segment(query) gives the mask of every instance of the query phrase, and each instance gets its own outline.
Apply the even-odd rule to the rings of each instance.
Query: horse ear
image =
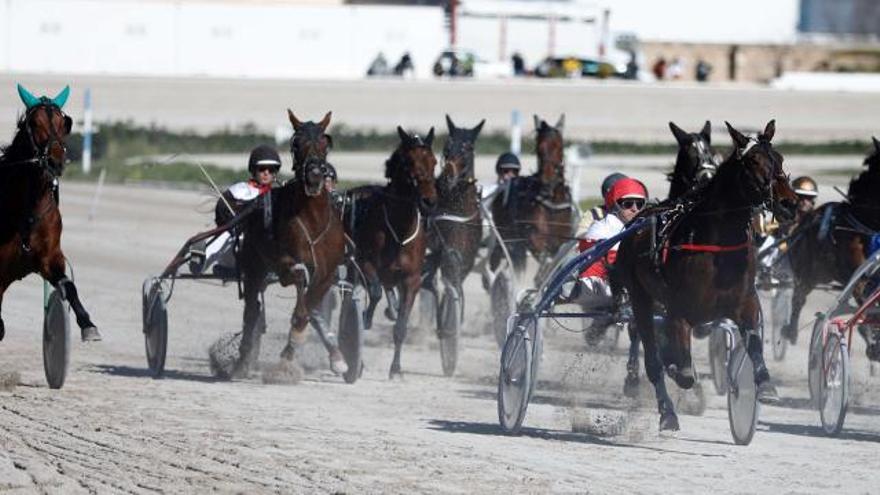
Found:
[[[328,111],[324,118],[317,124],[321,127],[322,131],[322,132],[326,132],[327,127],[328,127],[331,120],[332,115],[332,111]]]
[[[39,103],[39,99],[37,98],[20,84],[17,84],[17,89],[20,97],[22,101],[25,105],[28,110]]]
[[[288,108],[287,110],[289,119],[295,131],[298,131],[302,126],[303,125],[301,121],[296,117],[292,111]]]
[[[669,127],[673,134],[676,140],[680,146],[684,146],[690,143],[691,139],[689,134],[685,131],[676,125],[674,122],[670,121],[669,123]]]
[[[424,141],[428,148],[432,147],[432,143],[434,138],[434,127],[432,126],[429,131]]]
[[[565,122],[565,113],[562,113],[559,118],[555,126],[556,129],[560,132],[562,132],[564,128]]]
[[[880,152],[880,140],[879,140],[875,137],[872,136],[872,140],[876,151],[879,152]]]
[[[744,135],[733,127],[729,122],[725,121],[725,124],[737,150],[742,150],[748,145],[749,139]]]
[[[767,142],[771,141],[775,133],[775,119],[768,122],[762,134],[763,138],[765,138]]]
[[[70,88],[67,84],[52,100],[59,108],[62,108],[68,99],[70,92]]]
[[[449,133],[452,134],[456,128],[455,125],[448,114],[446,114],[445,117],[446,123],[448,130]]]
[[[711,143],[711,123],[708,119],[704,125],[700,132],[700,134],[707,143]]]
[[[485,123],[485,119],[483,119],[479,124],[472,129],[471,130],[471,134],[473,139],[476,139],[477,137],[480,133]]]
[[[536,131],[540,129],[541,127],[541,119],[535,114],[533,114],[533,116],[534,126]]]
[[[408,133],[400,126],[397,127],[398,136],[400,137],[401,141],[405,143],[409,141],[410,137]]]

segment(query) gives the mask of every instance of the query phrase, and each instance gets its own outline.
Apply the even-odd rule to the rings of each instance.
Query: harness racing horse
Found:
[[[794,277],[790,322],[782,328],[782,334],[793,343],[797,342],[800,314],[809,293],[820,283],[838,282],[845,284],[854,272],[880,244],[880,168],[880,141],[872,137],[874,148],[864,161],[866,169],[850,182],[846,201],[842,203],[826,203],[808,214],[788,238],[788,252]],[[867,356],[873,360],[880,360],[880,343],[877,336],[870,338],[864,334],[868,345]],[[863,287],[857,287],[855,291],[857,300],[863,296]]]
[[[16,132],[10,145],[3,148],[0,154],[0,306],[6,289],[14,282],[32,273],[38,273],[56,289],[69,303],[75,314],[83,342],[101,340],[100,334],[80,301],[76,285],[65,275],[66,259],[60,245],[62,221],[58,206],[59,196],[59,180],[63,172],[67,150],[65,139],[71,132],[72,119],[61,110],[69,96],[69,87],[65,87],[55,98],[36,97],[19,84],[18,92],[26,108],[25,114],[18,120]],[[5,336],[5,325],[0,317],[0,341]]]
[[[239,361],[233,374],[245,377],[259,356],[261,300],[270,270],[277,275],[282,286],[295,285],[297,296],[287,343],[281,354],[282,359],[293,361],[296,347],[305,341],[307,324],[311,321],[328,351],[331,370],[337,374],[346,373],[347,367],[343,357],[319,315],[318,308],[324,296],[335,280],[337,266],[343,262],[345,251],[345,237],[338,211],[324,185],[328,151],[332,146],[332,139],[325,132],[330,122],[330,112],[319,122],[302,122],[288,109],[288,116],[294,130],[290,145],[295,176],[292,180],[262,196],[263,208],[256,210],[246,219],[242,249],[239,259],[243,279],[244,317]]]
[[[660,417],[660,430],[678,430],[679,422],[664,383],[664,369],[681,388],[691,389],[696,381],[691,354],[691,330],[704,331],[707,325],[727,318],[737,325],[747,345],[747,353],[754,365],[754,377],[760,400],[769,401],[777,397],[762,355],[760,304],[755,287],[756,259],[751,220],[753,209],[759,207],[771,208],[782,218],[793,218],[796,198],[782,167],[782,156],[772,148],[771,141],[775,132],[775,122],[771,121],[757,138],[751,139],[727,124],[735,150],[719,167],[717,173],[706,186],[695,191],[669,208],[656,207],[644,211],[641,216],[650,216],[654,227],[644,229],[621,243],[616,264],[616,275],[631,297],[636,328],[643,345],[646,372],[655,389]],[[662,303],[666,311],[666,325],[658,337],[654,330],[654,301]]]
[[[439,267],[445,283],[444,293],[438,316],[438,334],[441,339],[455,338],[457,324],[445,320],[443,313],[448,306],[457,314],[453,317],[456,323],[460,320],[463,309],[464,295],[462,285],[467,275],[473,268],[482,237],[482,219],[480,211],[480,195],[474,174],[474,145],[486,120],[471,129],[457,127],[447,114],[446,119],[449,134],[443,149],[443,166],[436,182],[438,200],[435,214],[428,218],[429,253],[425,261],[423,287],[432,292],[439,301],[434,278]],[[444,366],[444,371],[451,375],[454,366]]]
[[[669,126],[678,144],[678,151],[673,171],[668,177],[670,181],[669,200],[677,199],[689,191],[706,183],[714,174],[718,165],[716,161],[715,153],[711,146],[711,123],[707,120],[699,133],[689,133],[681,129],[674,122],[669,122]]]
[[[424,217],[429,215],[437,202],[434,171],[437,162],[431,147],[434,136],[433,127],[424,138],[409,134],[398,126],[399,145],[385,164],[385,175],[389,182],[384,186],[364,186],[348,191],[349,201],[344,216],[346,234],[353,239],[356,249],[355,259],[367,280],[369,303],[365,313],[364,327],[370,329],[375,308],[381,297],[383,287],[388,291],[397,288],[399,296],[399,305],[393,330],[394,354],[388,378],[402,374],[400,359],[402,346],[407,334],[407,326],[414,299],[419,289],[428,240]]]
[[[525,268],[526,247],[541,264],[553,257],[564,242],[571,239],[575,226],[571,193],[565,182],[563,143],[564,113],[553,127],[535,115],[536,149],[538,169],[534,175],[514,178],[508,185],[508,193],[498,195],[492,203],[492,216],[502,238],[509,248],[516,272],[521,273]],[[494,273],[502,258],[501,248],[495,248],[489,264]]]

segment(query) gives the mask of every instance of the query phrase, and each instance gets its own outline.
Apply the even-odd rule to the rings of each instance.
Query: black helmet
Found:
[[[606,197],[608,192],[618,180],[628,177],[624,174],[620,173],[612,173],[606,177],[602,182],[601,187],[601,197],[604,198]]]
[[[518,171],[522,168],[519,160],[517,156],[513,153],[509,152],[505,152],[500,155],[496,163],[496,173],[500,175],[502,172],[502,170],[514,170]]]
[[[336,170],[334,166],[329,163],[326,163],[325,168],[325,179],[331,179],[333,182],[337,182],[338,179]]]
[[[260,167],[271,167],[274,173],[278,172],[281,166],[281,160],[279,155],[275,148],[264,144],[256,147],[251,151],[248,163],[248,169],[251,174],[255,174]]]

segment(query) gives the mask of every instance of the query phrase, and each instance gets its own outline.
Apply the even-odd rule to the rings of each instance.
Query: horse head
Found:
[[[472,178],[474,174],[474,148],[475,142],[485,122],[483,119],[478,125],[471,129],[456,127],[451,119],[447,114],[446,119],[448,130],[448,137],[444,145],[443,154],[444,165],[441,172],[439,181],[447,192],[452,191],[458,184],[460,180]]]
[[[31,149],[31,154],[38,163],[45,168],[49,168],[54,175],[60,175],[65,164],[67,148],[65,141],[66,137],[70,134],[72,126],[72,119],[64,113],[62,109],[68,98],[70,90],[68,85],[53,98],[44,96],[37,98],[22,86],[18,85],[19,95],[26,107],[26,112],[18,124],[18,132],[24,136]]]
[[[876,137],[872,137],[872,140],[874,147],[873,151],[866,157],[864,161],[864,165],[868,167],[868,172],[874,174],[880,174],[880,141]]]
[[[771,141],[775,133],[775,120],[771,120],[756,138],[749,138],[725,122],[734,144],[733,158],[741,162],[739,190],[750,206],[763,206],[771,210],[778,217],[784,220],[793,220],[796,211],[797,197],[783,168],[783,156],[772,147]]]
[[[315,196],[320,194],[323,188],[327,167],[327,155],[333,144],[331,136],[325,133],[331,119],[332,112],[328,112],[321,121],[316,123],[311,121],[301,122],[289,108],[288,116],[295,132],[290,140],[290,148],[295,178],[303,183],[305,191],[308,196]]]
[[[694,187],[706,183],[715,173],[719,164],[714,151],[711,146],[711,123],[707,120],[703,128],[698,133],[688,133],[670,121],[669,126],[678,144],[678,151],[674,170],[670,176],[672,184],[670,188],[670,197],[678,197]]]
[[[432,149],[434,134],[433,126],[424,138],[416,134],[410,134],[398,125],[397,129],[400,140],[398,147],[392,155],[386,162],[386,176],[393,186],[415,193],[418,197],[420,207],[424,210],[433,209],[437,202],[437,196],[434,173],[437,161]]]
[[[538,161],[538,171],[541,182],[545,184],[553,184],[564,180],[563,132],[565,116],[563,113],[559,118],[555,126],[552,126],[534,114],[534,118],[536,137],[536,153]]]

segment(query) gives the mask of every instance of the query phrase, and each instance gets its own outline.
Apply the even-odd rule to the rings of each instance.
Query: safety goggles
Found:
[[[798,200],[801,201],[812,203],[814,204],[816,201],[816,196],[802,195],[798,195]]]
[[[617,201],[616,203],[620,208],[625,210],[634,208],[640,210],[646,205],[646,200],[642,198],[624,198]]]
[[[256,166],[256,171],[259,175],[259,173],[269,172],[273,174],[273,176],[276,172],[275,171],[275,167],[273,166],[258,166],[257,168]]]

